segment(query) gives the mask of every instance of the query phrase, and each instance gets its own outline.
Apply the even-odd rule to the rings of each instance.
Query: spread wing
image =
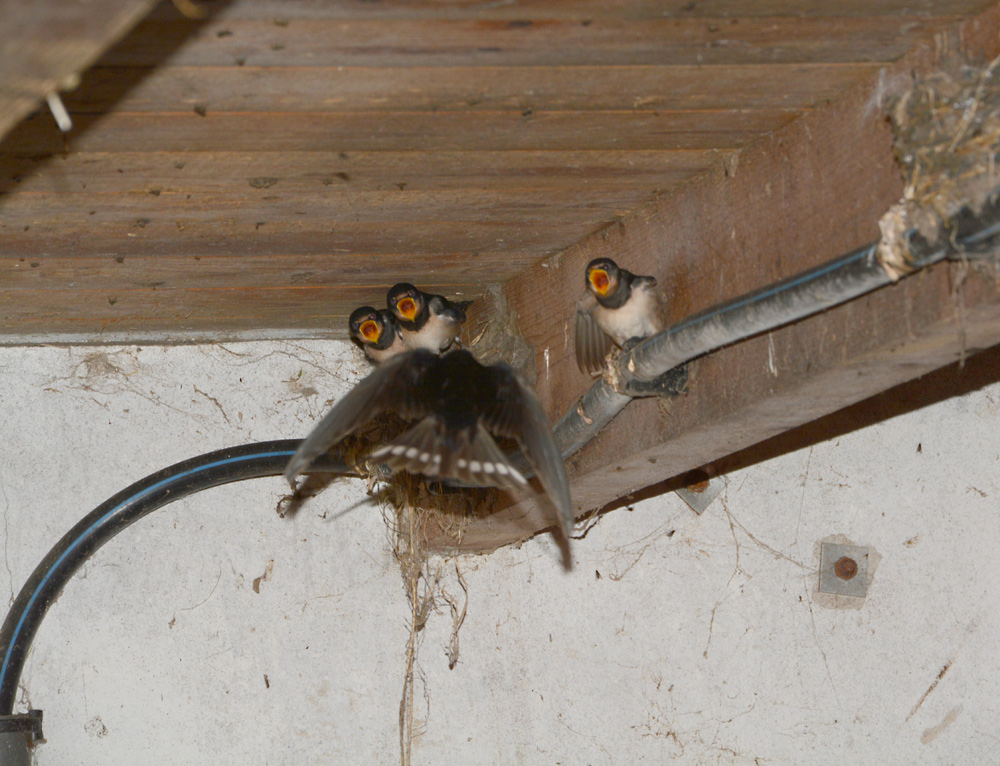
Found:
[[[381,412],[393,411],[405,418],[422,417],[428,413],[426,405],[419,395],[421,379],[439,359],[427,350],[417,350],[398,355],[384,362],[334,405],[302,443],[287,465],[284,475],[293,486],[296,477],[307,469],[315,459],[346,436],[364,425]]]
[[[400,436],[371,453],[370,457],[386,464],[390,469],[454,479],[473,486],[497,486],[514,492],[528,488],[528,481],[508,460],[485,427],[480,423],[473,429],[462,429],[456,433],[448,433],[438,416],[432,415],[425,418]]]
[[[594,376],[600,375],[604,368],[605,360],[613,345],[612,339],[601,330],[591,312],[596,305],[596,300],[588,291],[579,302],[577,308],[575,335],[575,353],[578,366],[580,370]]]
[[[541,404],[532,390],[518,375],[505,365],[498,365],[491,368],[496,376],[498,387],[496,401],[492,408],[483,416],[483,422],[494,434],[515,438],[538,476],[546,493],[557,510],[561,528],[568,541],[575,520],[563,458],[553,438],[549,423]]]

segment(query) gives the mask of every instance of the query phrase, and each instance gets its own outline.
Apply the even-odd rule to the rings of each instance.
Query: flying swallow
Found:
[[[389,312],[383,309],[379,310],[369,306],[363,306],[354,310],[349,318],[349,330],[352,337],[362,346],[368,359],[377,364],[382,363],[396,355],[407,350],[401,336],[395,317]]]
[[[295,480],[318,456],[386,410],[418,422],[403,433],[370,453],[369,459],[387,464],[393,471],[400,470],[481,486],[494,486],[523,493],[529,486],[528,481],[496,444],[492,434],[515,439],[531,465],[558,514],[558,521],[567,542],[573,529],[574,517],[563,459],[553,439],[545,412],[531,388],[506,364],[483,366],[466,350],[454,350],[440,357],[424,349],[402,353],[380,365],[336,404],[305,439],[286,467],[285,476],[294,488]]]
[[[665,326],[659,297],[655,291],[656,279],[650,276],[639,276],[621,268],[610,258],[598,258],[588,264],[585,277],[586,291],[578,304],[576,321],[575,350],[578,368],[595,376],[602,372],[606,357],[613,345],[621,346],[631,339],[648,337],[662,330]]]
[[[438,354],[448,349],[458,336],[462,322],[466,319],[465,310],[473,301],[452,302],[442,296],[424,293],[410,283],[401,282],[393,286],[387,293],[387,306],[398,322],[404,342],[409,349],[426,349]]]

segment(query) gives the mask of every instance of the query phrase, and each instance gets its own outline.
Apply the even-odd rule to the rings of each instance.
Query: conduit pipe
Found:
[[[646,383],[707,353],[821,312],[888,285],[893,281],[876,257],[878,243],[873,243],[827,263],[692,316],[643,341],[614,361],[606,375],[592,386],[583,396],[554,426],[554,437],[565,459],[577,452],[599,432],[637,395],[643,395],[636,384]],[[993,195],[976,214],[965,207],[935,242],[929,242],[913,231],[908,234],[909,252],[908,263],[911,273],[948,258],[995,252],[1000,234],[1000,201]]]

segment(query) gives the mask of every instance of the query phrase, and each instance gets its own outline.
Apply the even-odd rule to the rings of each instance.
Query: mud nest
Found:
[[[463,527],[472,519],[489,517],[499,505],[505,492],[493,487],[476,488],[448,486],[439,481],[402,472],[391,477],[379,476],[377,466],[365,463],[362,457],[376,447],[391,440],[411,424],[394,416],[378,419],[364,432],[357,434],[352,442],[343,444],[348,462],[358,465],[361,471],[382,480],[379,499],[395,512],[394,541],[397,554],[416,551],[421,558],[427,554],[418,543],[414,549],[409,538],[414,532],[419,538],[425,530],[435,528],[453,540],[461,540]],[[523,337],[499,287],[491,287],[477,302],[462,333],[462,343],[481,363],[488,365],[504,362],[513,368],[533,386],[537,377],[533,348]],[[513,440],[498,439],[498,444],[506,453],[517,448]],[[416,514],[416,524],[410,514]]]
[[[903,199],[891,208],[879,223],[882,234],[877,257],[890,276],[896,279],[914,270],[908,248],[908,232],[914,230],[929,242],[940,241],[947,233],[947,224],[964,206],[977,214],[988,198],[998,190],[996,157],[1000,142],[1000,63],[1000,57],[982,67],[955,60],[919,80],[892,104],[890,114],[895,134],[894,151],[907,176]]]
[[[518,327],[515,315],[506,302],[502,289],[495,285],[488,288],[486,294],[477,300],[478,305],[463,333],[463,343],[483,365],[490,365],[503,362],[514,368],[531,386],[537,382],[537,372],[533,347],[525,340]]]
[[[462,527],[468,519],[488,515],[495,506],[499,496],[499,490],[492,488],[479,488],[451,487],[431,478],[400,472],[393,474],[384,473],[377,463],[368,461],[366,457],[373,450],[392,440],[413,424],[389,413],[374,419],[365,429],[345,439],[340,445],[346,462],[356,467],[360,473],[369,477],[371,494],[385,507],[390,507],[395,513],[393,526],[396,550],[409,550],[410,519],[402,520],[402,514],[414,511],[419,517],[432,516],[436,525],[460,538]],[[421,518],[419,527],[427,520]]]
[[[420,542],[428,529],[453,541],[461,540],[463,529],[470,520],[490,516],[499,505],[505,493],[497,488],[454,487],[432,478],[405,473],[389,474],[382,465],[367,459],[371,452],[396,438],[414,424],[391,413],[384,413],[338,443],[335,452],[360,476],[368,479],[368,493],[380,504],[389,524],[396,556],[426,558],[426,552]],[[494,287],[476,301],[477,305],[463,329],[462,344],[483,364],[507,363],[533,385],[537,377],[533,349],[524,339],[499,287]],[[283,498],[276,511],[283,516],[295,514],[304,502],[323,491],[335,477],[328,474],[310,474],[292,495]],[[496,442],[505,453],[518,449],[514,440],[500,438]]]

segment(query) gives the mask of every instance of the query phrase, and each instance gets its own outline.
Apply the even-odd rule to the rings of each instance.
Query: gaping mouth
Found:
[[[595,291],[602,296],[606,295],[610,284],[610,280],[605,269],[595,268],[589,274],[589,280]]]
[[[373,320],[370,319],[363,322],[360,327],[359,330],[362,336],[367,340],[373,342],[378,342],[381,332],[377,323]]]
[[[396,307],[400,314],[408,321],[412,321],[416,318],[417,312],[417,305],[413,298],[409,297],[404,297],[397,302]]]

